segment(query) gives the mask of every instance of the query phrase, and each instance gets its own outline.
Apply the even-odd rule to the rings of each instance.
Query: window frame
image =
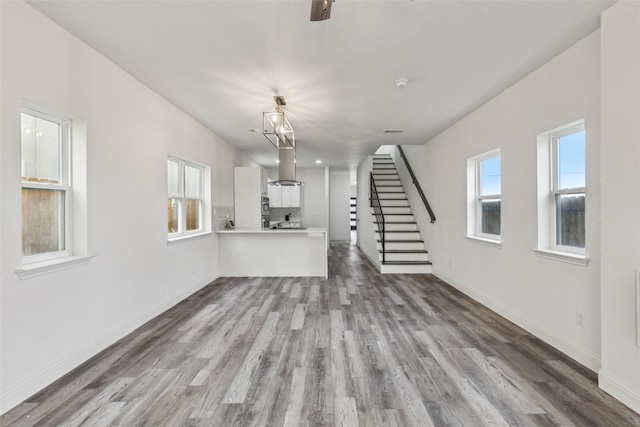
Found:
[[[179,195],[169,193],[169,175],[167,167],[167,200],[178,199],[177,207],[178,211],[178,231],[172,233],[167,230],[168,240],[171,241],[202,234],[210,231],[205,216],[205,209],[207,205],[206,189],[207,187],[205,180],[207,176],[208,167],[199,163],[183,159],[175,156],[169,155],[167,158],[167,166],[169,162],[174,162],[178,164],[178,181]],[[200,197],[186,197],[186,184],[186,165],[200,171]],[[198,216],[198,222],[199,228],[192,230],[186,230],[187,222],[185,203],[188,200],[195,200],[199,201]],[[169,219],[167,217],[167,225]]]
[[[494,244],[501,244],[502,240],[502,183],[501,181],[499,194],[481,194],[482,182],[482,172],[481,163],[487,160],[498,157],[500,158],[500,177],[502,182],[502,161],[500,149],[495,149],[488,152],[469,158],[467,162],[468,174],[468,223],[467,238],[475,239]],[[496,200],[500,200],[500,234],[491,234],[482,232],[482,202],[485,200]]]
[[[22,123],[22,114],[59,124],[58,144],[59,156],[59,183],[45,183],[21,180],[21,189],[30,189],[54,191],[62,192],[64,200],[62,206],[64,210],[59,227],[63,228],[61,235],[64,240],[63,249],[34,255],[24,255],[24,248],[22,248],[22,264],[27,265],[54,260],[71,256],[73,252],[73,228],[72,219],[73,195],[71,165],[71,120],[54,115],[28,107],[21,107],[20,112],[20,123]],[[20,144],[22,154],[22,127],[20,126],[21,131]]]
[[[587,232],[586,228],[588,223],[586,210],[588,191],[588,172],[587,168],[588,144],[588,127],[586,122],[583,118],[575,121],[538,134],[536,139],[537,161],[537,219],[538,223],[537,236],[537,247],[531,249],[537,256],[542,258],[585,267],[589,264]],[[585,248],[580,248],[556,245],[557,233],[555,196],[552,191],[557,189],[557,154],[553,154],[557,144],[552,144],[553,136],[560,137],[574,132],[578,130],[585,130],[585,186],[584,190],[585,198]]]
[[[586,216],[587,191],[586,184],[586,159],[585,162],[585,186],[581,187],[567,188],[559,188],[560,184],[559,142],[562,137],[584,131],[585,133],[585,160],[586,158],[586,130],[584,120],[566,125],[548,133],[549,142],[550,178],[549,195],[551,208],[550,217],[550,227],[549,246],[552,251],[582,255],[586,254],[586,217],[585,220],[585,247],[582,248],[578,247],[558,244],[558,208],[558,196],[576,194],[584,194],[585,202],[585,218]]]

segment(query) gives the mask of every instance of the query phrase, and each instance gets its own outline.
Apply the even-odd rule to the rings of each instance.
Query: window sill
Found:
[[[16,270],[15,272],[21,280],[46,274],[51,272],[58,271],[74,267],[86,263],[96,255],[79,255],[77,256],[71,256],[23,265],[21,269]]]
[[[531,249],[540,257],[548,259],[586,267],[590,261],[589,258],[584,255],[545,249]]]
[[[485,238],[474,236],[465,236],[467,240],[477,243],[496,248],[501,248],[503,243],[499,240],[497,240]]]
[[[169,237],[167,240],[168,243],[176,242],[185,240],[209,235],[213,234],[212,231],[204,231],[206,232],[201,232],[192,234],[176,236],[177,237]]]

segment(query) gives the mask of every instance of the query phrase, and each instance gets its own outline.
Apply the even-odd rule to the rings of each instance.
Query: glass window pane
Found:
[[[60,251],[65,249],[64,237],[65,233],[64,226],[65,208],[64,198],[66,193],[62,190],[55,190],[22,188],[22,247],[24,256]]]
[[[185,165],[185,197],[201,198],[201,169],[187,165]]]
[[[567,246],[581,248],[585,248],[585,193],[579,194],[565,194],[556,196],[556,244],[562,246]]]
[[[168,191],[168,195],[171,196],[180,196],[179,164],[179,163],[172,160],[167,160]]]
[[[480,195],[497,195],[501,194],[501,156],[497,156],[481,161],[480,164]]]
[[[179,225],[178,220],[179,203],[178,199],[170,198],[168,200],[168,233],[174,233],[178,232]]]
[[[563,189],[578,188],[585,187],[585,130],[563,136],[558,139],[558,188]]]
[[[200,223],[200,208],[201,202],[198,200],[189,200],[185,200],[186,220],[186,231],[198,230],[201,228]]]
[[[482,234],[500,235],[501,231],[501,199],[483,199],[479,201],[480,207],[480,230]]]
[[[32,116],[28,114],[21,113],[21,159],[22,181],[60,183],[61,174],[60,165],[61,156],[60,131],[60,124]]]

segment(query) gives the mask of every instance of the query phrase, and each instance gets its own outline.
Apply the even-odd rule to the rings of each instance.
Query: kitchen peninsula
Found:
[[[222,230],[215,232],[219,235],[220,273],[221,277],[323,277],[328,278],[328,243],[326,228],[285,229],[237,228],[232,230]]]

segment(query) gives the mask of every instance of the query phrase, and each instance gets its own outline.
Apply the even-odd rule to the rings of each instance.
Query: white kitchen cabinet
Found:
[[[295,191],[292,191],[292,198],[291,196],[292,204],[296,207],[302,207],[302,187],[295,187]]]
[[[282,194],[281,187],[273,185],[269,185],[269,203],[270,207],[282,207]]]
[[[270,186],[269,196],[270,198],[270,206],[278,208],[297,208],[301,207],[301,188],[292,186]]]
[[[294,188],[292,187],[282,187],[282,202],[281,207],[285,208],[287,207],[291,207],[291,188]]]
[[[289,200],[290,204],[289,207],[294,207],[298,208],[301,207],[301,187],[287,187],[290,189]]]

